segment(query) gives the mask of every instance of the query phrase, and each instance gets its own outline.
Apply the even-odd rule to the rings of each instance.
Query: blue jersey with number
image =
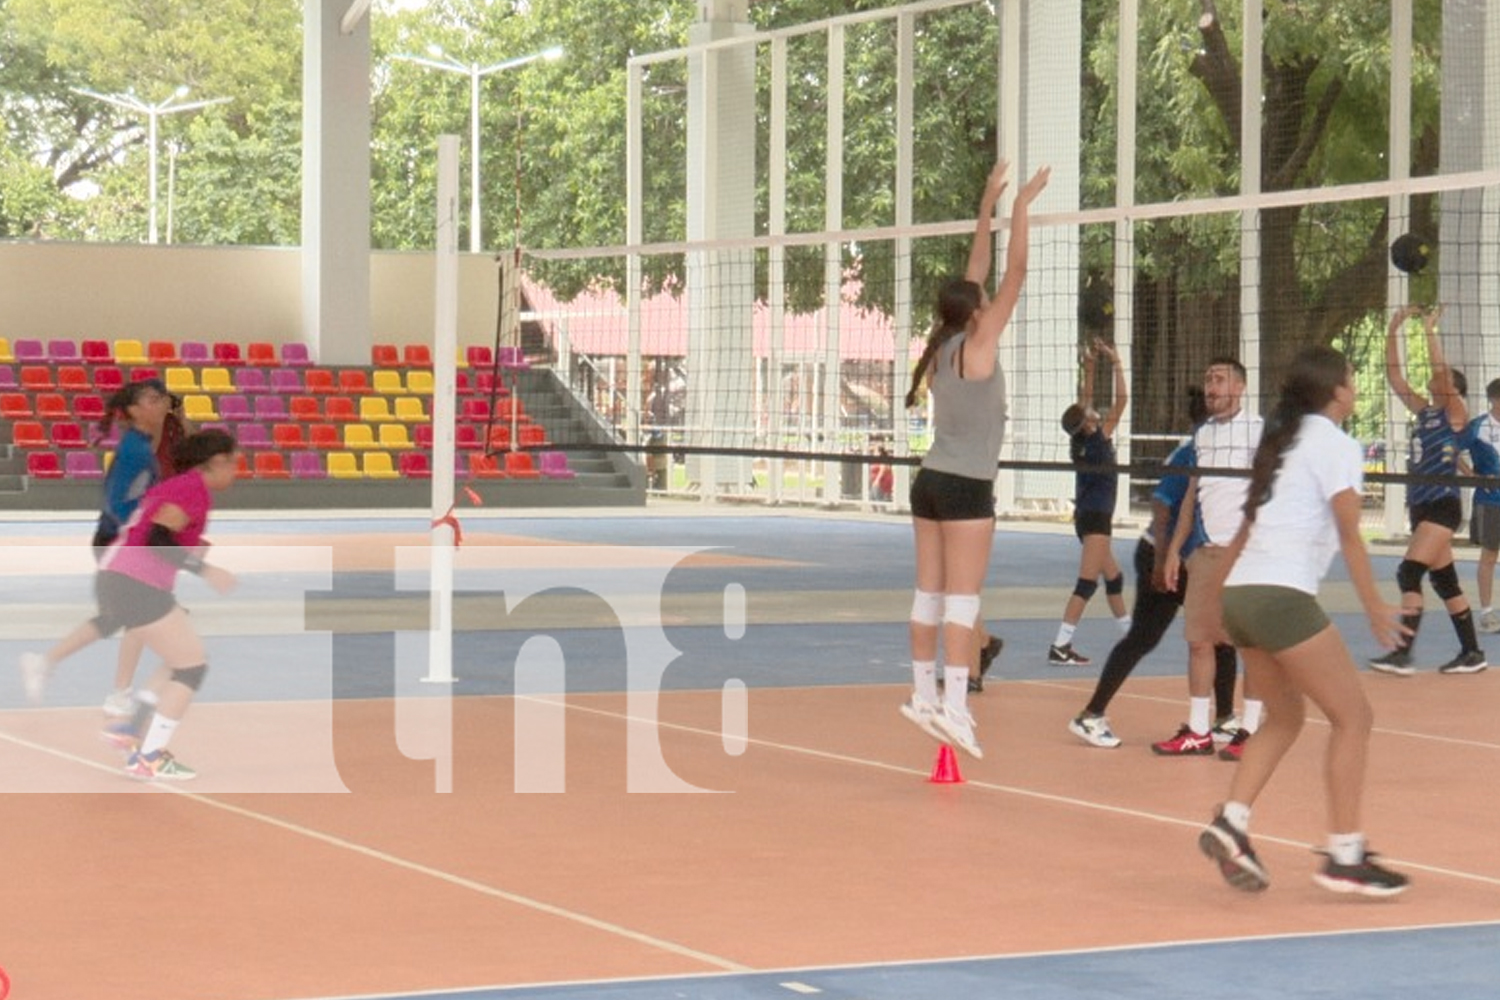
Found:
[[[1454,431],[1445,408],[1429,405],[1418,412],[1410,439],[1408,469],[1409,474],[1434,477],[1453,477],[1456,471],[1456,462],[1459,451],[1459,433]],[[1437,482],[1427,483],[1418,482],[1409,485],[1407,497],[1408,506],[1428,503],[1445,498],[1458,496],[1458,487],[1452,483]]]
[[[1114,512],[1119,474],[1113,471],[1080,471],[1075,474],[1075,509],[1079,511]],[[1070,440],[1070,456],[1073,464],[1083,466],[1102,466],[1115,464],[1116,453],[1111,439],[1101,430],[1096,430],[1091,434],[1074,434]]]

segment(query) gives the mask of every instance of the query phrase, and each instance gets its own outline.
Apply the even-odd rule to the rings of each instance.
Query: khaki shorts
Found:
[[[1225,588],[1223,606],[1226,626],[1236,646],[1240,648],[1260,649],[1274,654],[1301,644],[1317,635],[1329,626],[1329,620],[1314,596],[1293,588],[1269,585],[1245,585]]]
[[[1224,629],[1221,599],[1224,581],[1231,566],[1228,548],[1204,545],[1194,550],[1187,562],[1188,577],[1184,600],[1184,637],[1190,643],[1226,644],[1230,641]]]

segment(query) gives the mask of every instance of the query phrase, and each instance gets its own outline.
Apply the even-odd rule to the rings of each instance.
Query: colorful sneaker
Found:
[[[989,641],[979,654],[979,670],[977,676],[971,675],[968,681],[968,693],[974,693],[983,692],[984,678],[1003,649],[1004,640],[997,636],[992,636]]]
[[[1492,610],[1481,613],[1477,625],[1479,631],[1485,633],[1493,633],[1500,632],[1500,612]]]
[[[1221,874],[1229,885],[1242,891],[1257,892],[1265,890],[1270,884],[1269,876],[1252,849],[1247,834],[1237,830],[1220,813],[1200,834],[1198,842],[1201,852],[1217,863]]]
[[[28,702],[39,705],[43,699],[50,672],[45,659],[41,654],[27,652],[21,655],[19,662],[23,685]]]
[[[1369,661],[1371,668],[1376,671],[1397,676],[1412,676],[1415,672],[1415,668],[1412,664],[1409,650],[1402,649],[1390,651]]]
[[[1234,738],[1243,728],[1241,720],[1237,714],[1231,713],[1218,719],[1210,731],[1211,736],[1216,746],[1231,742]]]
[[[1237,763],[1241,758],[1244,747],[1251,735],[1248,730],[1240,728],[1229,742],[1220,748],[1217,753],[1218,759]]]
[[[1322,871],[1313,875],[1314,882],[1333,892],[1380,897],[1394,896],[1408,888],[1409,880],[1406,876],[1378,865],[1373,860],[1377,855],[1367,851],[1359,864],[1347,865],[1338,864],[1330,857],[1326,857]]]
[[[129,757],[140,746],[141,738],[136,733],[134,726],[127,722],[112,722],[99,731],[99,739],[112,750],[117,750]]]
[[[191,780],[197,776],[195,771],[177,762],[168,750],[161,749],[148,754],[142,754],[138,750],[132,753],[125,764],[125,771],[128,776],[140,780],[159,780],[180,781]]]
[[[943,709],[935,718],[936,725],[944,735],[943,739],[977,759],[983,759],[983,752],[973,732],[973,721],[966,709],[957,709],[946,704]]]
[[[1063,666],[1088,666],[1092,660],[1074,650],[1070,642],[1061,646],[1055,645],[1049,646],[1048,657],[1049,664]]]
[[[1212,735],[1196,733],[1185,723],[1171,739],[1151,744],[1153,752],[1159,755],[1172,756],[1212,755],[1214,751]]]
[[[1102,748],[1116,748],[1123,742],[1113,733],[1105,716],[1081,713],[1069,722],[1068,727],[1069,731],[1090,745]]]
[[[913,693],[907,702],[902,704],[899,709],[900,713],[930,737],[941,742],[947,742],[947,738],[937,723],[941,710],[939,706],[925,700]]]
[[[1452,660],[1438,667],[1438,672],[1444,674],[1472,674],[1484,671],[1488,665],[1485,655],[1482,650],[1475,649],[1461,653]]]
[[[114,718],[131,718],[135,712],[135,704],[133,692],[129,689],[122,691],[116,691],[107,696],[103,704],[103,711],[105,715]]]

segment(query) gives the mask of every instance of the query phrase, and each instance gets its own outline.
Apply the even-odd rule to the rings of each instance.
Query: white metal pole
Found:
[[[470,251],[477,254],[481,251],[482,239],[481,235],[480,176],[480,67],[476,64],[470,66],[471,90],[471,136]]]
[[[149,164],[148,193],[149,213],[148,242],[155,245],[158,241],[157,206],[158,120],[159,108],[148,108],[147,113],[148,120]]]
[[[434,683],[454,682],[452,655],[454,558],[456,541],[455,527],[449,517],[454,505],[455,447],[454,439],[457,332],[457,239],[459,138],[454,135],[441,135],[438,142],[438,179],[435,294],[433,436],[431,569],[428,674],[422,680]]]

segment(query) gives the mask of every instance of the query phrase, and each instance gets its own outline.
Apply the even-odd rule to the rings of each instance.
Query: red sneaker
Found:
[[[1249,731],[1241,728],[1235,734],[1229,743],[1219,749],[1217,755],[1220,760],[1235,762],[1240,761],[1244,746],[1250,737]]]
[[[1198,734],[1192,731],[1185,723],[1171,739],[1151,744],[1153,752],[1159,755],[1170,756],[1211,755],[1215,752],[1211,733]]]

